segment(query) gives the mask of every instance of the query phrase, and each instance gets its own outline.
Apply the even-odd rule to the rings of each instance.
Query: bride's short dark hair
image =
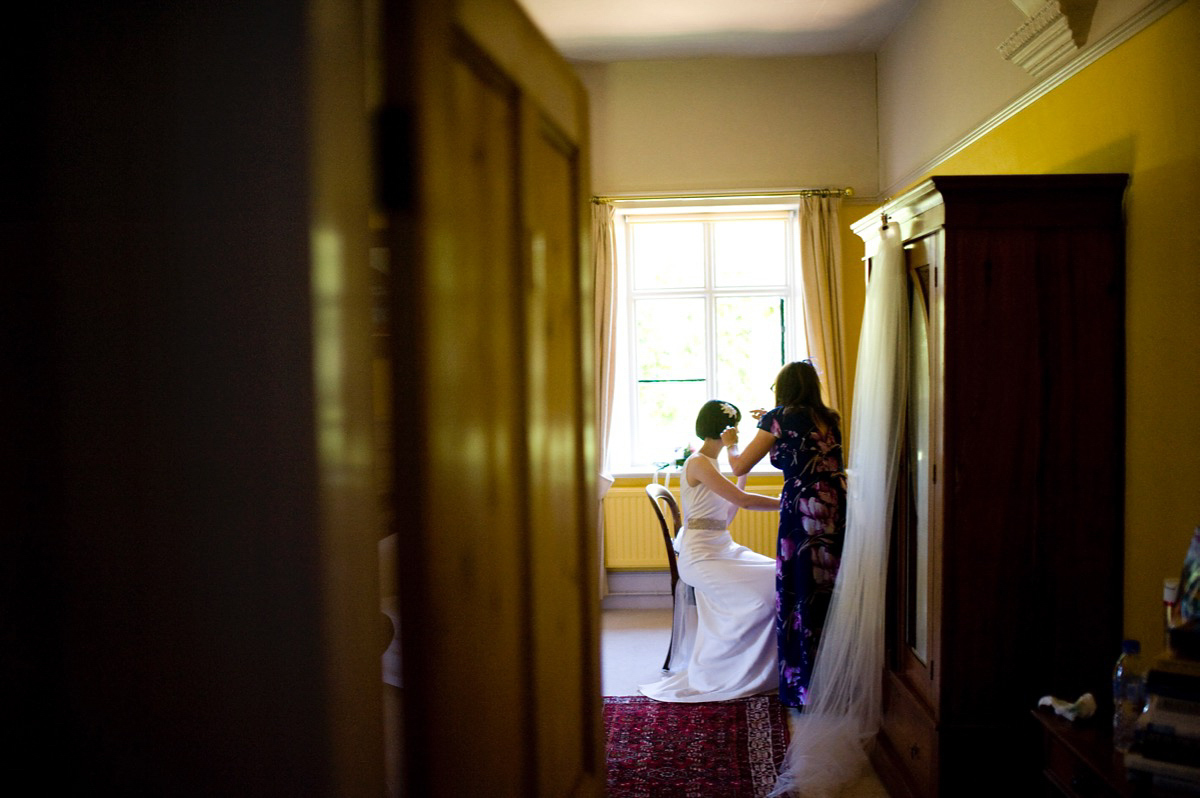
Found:
[[[720,400],[710,400],[701,407],[696,420],[695,429],[697,436],[703,439],[720,438],[721,434],[726,428],[737,425],[741,418],[740,410],[731,403]]]

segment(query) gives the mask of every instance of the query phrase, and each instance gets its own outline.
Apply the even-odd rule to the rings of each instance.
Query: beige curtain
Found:
[[[604,531],[603,498],[614,481],[608,466],[608,445],[612,414],[611,410],[614,391],[614,373],[617,276],[614,207],[609,203],[594,202],[592,206],[592,246],[594,271],[596,371],[597,445],[599,471],[597,475],[598,519],[598,578],[600,599],[608,594],[606,573],[604,565]]]
[[[828,394],[827,400],[831,408],[846,412],[846,370],[844,364],[844,339],[842,317],[841,264],[841,245],[839,215],[841,199],[837,197],[801,197],[800,212],[800,245],[799,260],[802,279],[805,325],[810,358],[814,361]]]

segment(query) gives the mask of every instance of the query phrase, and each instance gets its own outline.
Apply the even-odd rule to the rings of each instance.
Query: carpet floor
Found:
[[[785,754],[788,736],[786,712],[774,694],[722,702],[687,704],[658,702],[643,696],[606,696],[603,700],[608,778],[608,798],[764,798],[774,785],[777,770]]]

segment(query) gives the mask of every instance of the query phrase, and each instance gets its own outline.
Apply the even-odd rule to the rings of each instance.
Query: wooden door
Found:
[[[403,651],[401,793],[411,796],[596,796],[604,793],[603,747],[598,666],[598,596],[594,585],[595,515],[590,300],[584,218],[587,202],[585,94],[572,71],[510,0],[405,0],[384,6],[385,103],[380,115],[380,186],[391,260],[395,528]]]

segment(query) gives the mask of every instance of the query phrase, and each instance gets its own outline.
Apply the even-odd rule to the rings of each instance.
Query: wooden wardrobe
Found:
[[[883,724],[871,757],[892,796],[1016,795],[1036,788],[1036,734],[1029,713],[1044,694],[1072,700],[1090,690],[1107,713],[1110,673],[1121,641],[1123,578],[1124,275],[1123,198],[1126,174],[937,176],[883,207],[889,224],[901,226],[909,277],[911,331],[909,408],[890,555]],[[877,249],[881,216],[877,213],[853,225],[871,253]]]

